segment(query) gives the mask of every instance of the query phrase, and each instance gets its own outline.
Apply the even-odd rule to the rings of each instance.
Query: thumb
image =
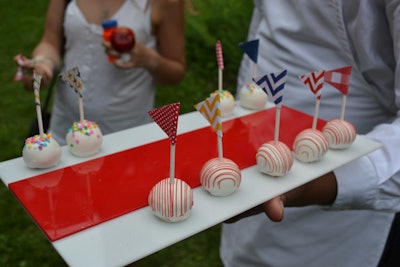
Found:
[[[282,198],[278,196],[262,204],[263,209],[268,218],[275,222],[279,222],[283,219],[284,211],[284,205],[281,199]]]

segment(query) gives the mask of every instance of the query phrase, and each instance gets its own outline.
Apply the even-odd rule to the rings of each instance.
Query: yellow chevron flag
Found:
[[[214,96],[211,96],[204,101],[201,102],[195,105],[195,108],[206,118],[217,133],[218,136],[222,137],[222,122],[221,118],[220,99],[219,94],[215,94]]]

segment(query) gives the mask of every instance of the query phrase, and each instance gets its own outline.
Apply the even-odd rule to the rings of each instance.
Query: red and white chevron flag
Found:
[[[317,99],[321,99],[321,89],[323,88],[324,82],[324,77],[325,71],[323,70],[316,70],[316,71],[309,73],[304,74],[299,76],[300,80],[302,80],[305,85],[311,90],[316,97]]]
[[[180,103],[173,103],[175,104],[171,104],[150,110],[148,113],[150,116],[160,127],[167,135],[169,138],[172,145],[176,144],[177,135],[177,131],[178,121],[180,109]]]
[[[348,89],[350,82],[350,77],[352,69],[352,67],[351,66],[348,66],[344,67],[328,71],[325,72],[325,76],[324,77],[326,82],[330,84],[341,92],[345,95],[349,94],[348,93]]]
[[[216,131],[218,136],[222,137],[223,133],[222,132],[222,121],[221,117],[220,100],[219,94],[215,94],[215,95],[208,97],[206,100],[199,103],[195,105],[195,107],[209,122],[215,130]]]

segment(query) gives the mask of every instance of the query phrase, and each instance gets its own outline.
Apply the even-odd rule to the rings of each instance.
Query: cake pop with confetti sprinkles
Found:
[[[84,119],[83,102],[83,96],[82,92],[83,88],[83,85],[81,81],[80,73],[78,67],[75,67],[71,69],[66,71],[60,75],[61,79],[74,89],[78,96],[79,105],[80,121],[74,122],[67,132],[66,137],[67,146],[72,154],[79,157],[86,157],[91,156],[99,152],[102,146],[103,136],[101,131],[98,125],[94,122]]]
[[[57,165],[61,158],[62,152],[60,147],[58,143],[52,138],[51,134],[44,133],[43,123],[41,111],[40,98],[39,92],[40,88],[41,80],[41,76],[35,73],[34,72],[33,79],[33,84],[35,100],[37,116],[39,132],[39,134],[28,138],[25,140],[25,144],[22,151],[22,156],[25,163],[27,167],[32,168],[48,168],[53,167]]]

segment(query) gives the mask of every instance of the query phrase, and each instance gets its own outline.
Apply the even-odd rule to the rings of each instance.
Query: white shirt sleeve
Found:
[[[400,212],[400,111],[398,111],[395,119],[390,123],[380,124],[365,136],[380,143],[384,146],[378,150],[335,170],[338,186],[338,194],[335,202],[332,208],[347,209],[366,209],[387,210]],[[393,50],[395,59],[394,74],[394,79],[395,103],[398,109],[400,105],[400,5],[399,1],[387,0],[386,7],[386,15],[393,41]]]
[[[344,209],[348,208],[353,209],[374,209],[381,210],[400,211],[400,118],[397,118],[393,123],[379,125],[372,131],[366,135],[366,137],[379,142],[383,145],[381,148],[363,157],[337,169],[334,172],[336,176],[338,185],[338,194],[335,202],[332,208],[337,208]]]

